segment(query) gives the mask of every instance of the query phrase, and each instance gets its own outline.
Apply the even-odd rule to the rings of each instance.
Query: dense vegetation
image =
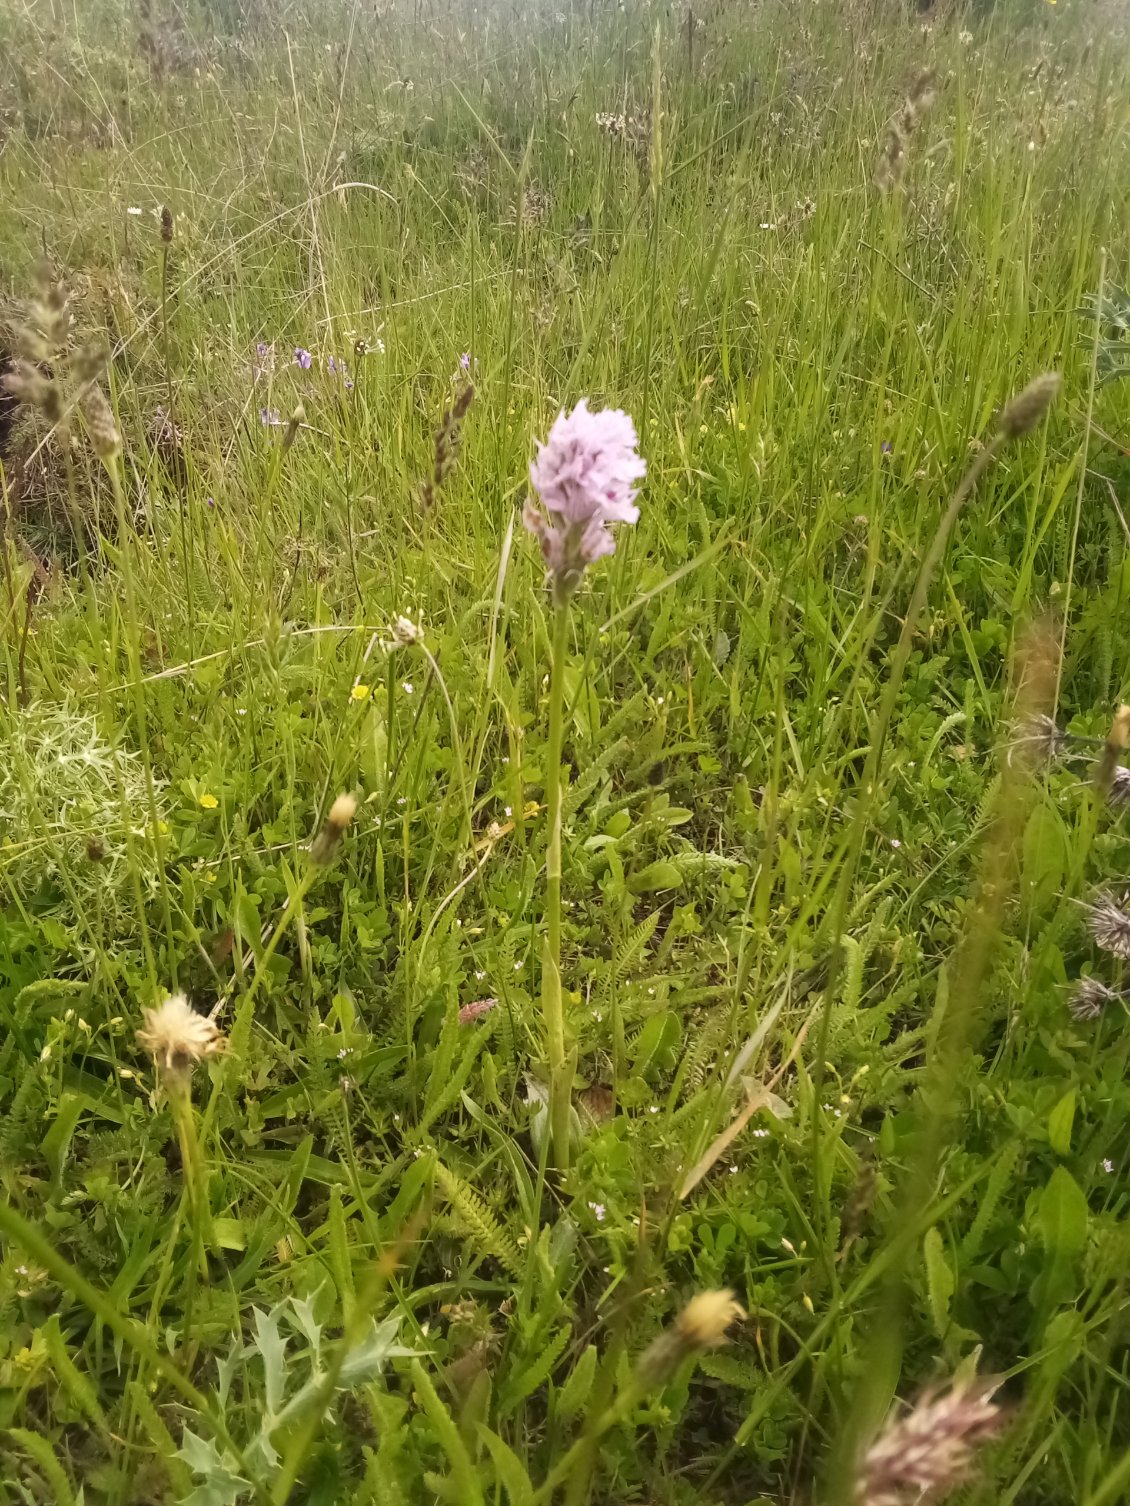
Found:
[[[1130,1135],[1122,893],[1130,857],[1120,701],[1130,698],[1130,384],[1122,380],[1130,307],[1130,75],[1126,13],[1080,0],[908,13],[892,2],[475,5],[0,0],[0,331],[3,521],[0,839],[0,1502],[606,1503],[913,1502],[858,1463],[889,1415],[974,1372],[1000,1382],[963,1500],[1101,1506],[1130,1489],[1130,1361],[1126,1341]],[[647,466],[639,513],[558,614],[523,515],[536,441],[581,399],[631,414]],[[560,693],[561,1000],[549,931],[555,690]],[[196,1007],[179,1046],[158,1007],[172,992]]]

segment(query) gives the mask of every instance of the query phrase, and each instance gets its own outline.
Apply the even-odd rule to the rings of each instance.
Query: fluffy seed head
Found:
[[[331,807],[327,818],[328,824],[337,828],[342,831],[348,826],[355,816],[357,805],[357,800],[352,794],[344,793],[336,798]]]
[[[1061,380],[1057,373],[1049,372],[1035,377],[1024,389],[1007,403],[1000,417],[1000,430],[1008,437],[1013,439],[1022,437],[1032,432],[1046,415],[1059,392]]]
[[[649,1385],[658,1386],[666,1383],[683,1360],[724,1344],[730,1325],[746,1316],[730,1289],[699,1292],[682,1310],[671,1327],[660,1334],[640,1357],[638,1364],[639,1375]]]
[[[353,794],[343,793],[336,798],[331,807],[324,826],[311,843],[310,853],[311,859],[316,865],[328,865],[335,856],[344,832],[353,819],[357,808],[357,801]]]
[[[143,1008],[144,1025],[137,1032],[138,1041],[149,1052],[158,1068],[172,1075],[187,1076],[198,1061],[221,1054],[227,1047],[227,1038],[212,1019],[195,1011],[183,994],[174,994],[156,1009]]]
[[[725,1342],[728,1328],[735,1322],[744,1319],[746,1315],[730,1289],[703,1291],[691,1299],[676,1320],[676,1329],[690,1348],[701,1351],[717,1347]]]

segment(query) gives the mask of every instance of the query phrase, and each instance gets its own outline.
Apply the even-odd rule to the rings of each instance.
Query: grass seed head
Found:
[[[1035,377],[1024,389],[1007,403],[1001,415],[1000,431],[1011,439],[1020,438],[1032,432],[1046,415],[1060,390],[1061,380],[1057,373],[1049,372]]]
[[[160,227],[160,237],[163,244],[170,245],[174,236],[174,216],[168,205],[164,205],[161,210]]]
[[[927,1392],[907,1414],[891,1419],[862,1459],[855,1494],[856,1506],[910,1506],[924,1499],[935,1499],[968,1478],[972,1472],[974,1445],[990,1437],[1001,1426],[1003,1410],[990,1400],[996,1383],[975,1380],[955,1382],[948,1390]]]
[[[105,461],[114,457],[121,451],[122,443],[109,402],[100,384],[92,383],[85,392],[82,406],[91,442],[96,454]]]

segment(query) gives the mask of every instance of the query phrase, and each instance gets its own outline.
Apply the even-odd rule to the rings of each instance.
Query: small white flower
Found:
[[[480,981],[486,978],[486,974],[485,970],[475,970],[474,975],[475,979]]]
[[[1102,1161],[1102,1168],[1105,1173],[1109,1174],[1113,1172],[1114,1168],[1114,1162],[1108,1158]]]
[[[598,1222],[602,1222],[606,1214],[606,1208],[604,1204],[600,1203],[589,1202],[589,1206]]]
[[[132,217],[140,217],[143,213],[143,208],[136,206],[129,206],[127,209],[127,214]]]
[[[894,838],[890,840],[890,844],[893,849],[898,849],[902,846],[900,839]]]
[[[512,807],[508,805],[504,807],[504,813],[506,817],[512,816]]]
[[[406,694],[410,695],[414,693],[414,686],[412,682],[403,682],[402,688]]]

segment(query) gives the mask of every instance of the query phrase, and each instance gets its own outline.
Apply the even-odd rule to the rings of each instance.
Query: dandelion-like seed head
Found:
[[[726,1341],[727,1331],[734,1322],[744,1319],[746,1314],[729,1288],[698,1293],[684,1308],[676,1321],[676,1329],[691,1349],[702,1351],[717,1347]]]
[[[221,1054],[227,1047],[227,1038],[211,1018],[195,1011],[183,994],[174,994],[156,1009],[143,1008],[144,1025],[137,1032],[138,1041],[149,1052],[158,1068],[171,1075],[186,1076],[198,1061]]]
[[[1094,902],[1086,907],[1088,914],[1088,928],[1092,938],[1099,947],[1125,960],[1130,960],[1130,916],[1108,892],[1098,896]]]
[[[613,523],[635,524],[640,514],[635,499],[639,483],[646,473],[646,463],[638,453],[638,437],[631,416],[620,410],[609,409],[591,412],[583,398],[570,414],[560,413],[530,469],[530,479],[545,512],[528,502],[523,516],[526,528],[537,536],[553,583],[555,599],[564,601],[577,589],[585,567],[615,551],[615,541],[607,526]]]
[[[730,1289],[701,1291],[689,1301],[678,1315],[673,1325],[658,1336],[639,1359],[638,1366],[641,1376],[648,1385],[662,1385],[670,1378],[679,1364],[688,1357],[706,1352],[726,1342],[727,1332],[732,1324],[745,1318],[746,1314]]]
[[[311,844],[310,852],[311,860],[318,865],[328,865],[336,855],[344,832],[354,818],[357,807],[357,800],[352,794],[344,793],[336,798],[328,813],[325,824]]]
[[[996,1383],[973,1379],[955,1382],[948,1390],[929,1392],[904,1416],[892,1418],[861,1460],[854,1499],[859,1506],[908,1506],[925,1499],[934,1499],[968,1478],[972,1472],[974,1445],[990,1437],[1001,1425],[1004,1411],[991,1400]]]

